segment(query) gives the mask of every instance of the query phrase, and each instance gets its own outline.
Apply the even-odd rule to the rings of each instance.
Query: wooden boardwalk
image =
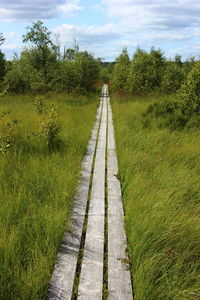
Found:
[[[106,275],[108,291],[107,299],[113,299],[128,300],[133,298],[130,273],[126,251],[127,245],[123,221],[124,215],[121,197],[121,192],[120,183],[116,176],[118,171],[118,166],[115,147],[114,126],[113,128],[112,114],[108,92],[108,87],[104,84],[99,107],[97,112],[95,125],[90,138],[87,151],[82,164],[82,173],[75,198],[74,205],[71,217],[71,228],[64,235],[58,255],[50,284],[48,299],[55,300],[66,300],[77,299],[81,300],[90,299],[96,300],[104,298],[104,288],[103,284]],[[78,295],[74,295],[74,285],[77,285]],[[79,253],[83,253],[82,257]]]

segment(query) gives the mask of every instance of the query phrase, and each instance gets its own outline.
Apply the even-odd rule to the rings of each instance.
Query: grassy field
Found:
[[[132,271],[135,299],[140,300],[176,299],[181,300],[187,299],[195,300],[200,299],[200,182],[200,138],[199,131],[193,128],[176,131],[171,131],[166,128],[160,128],[157,121],[152,122],[151,126],[144,127],[142,114],[150,103],[155,102],[154,98],[121,98],[113,96],[112,102],[116,132],[117,148],[119,163],[119,176],[121,180],[125,213],[126,230],[128,238],[129,251],[131,257]]]
[[[46,100],[50,111],[52,102],[56,107],[61,126],[59,145],[50,149],[46,139],[40,133],[46,116],[37,114],[32,103],[34,96],[5,96],[0,98],[0,139],[1,143],[0,162],[0,271],[0,299],[4,300],[9,299],[21,300],[44,299],[46,295],[49,282],[63,232],[69,222],[68,217],[80,170],[81,162],[86,149],[87,143],[95,118],[98,97],[93,95],[87,97],[81,96],[49,95]]]

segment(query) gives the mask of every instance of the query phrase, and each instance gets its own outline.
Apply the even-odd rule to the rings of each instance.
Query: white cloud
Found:
[[[200,38],[200,1],[198,0],[186,0],[149,0],[101,0],[95,9],[100,9],[106,13],[110,21],[115,24],[116,32],[119,36],[119,45],[126,45],[133,52],[135,45],[138,45],[145,48],[150,48],[152,44],[157,47],[165,48],[169,49],[174,47],[176,43],[190,44],[189,49],[193,41],[195,45],[197,41],[195,41],[193,37]]]
[[[97,56],[112,58],[117,56],[123,47],[127,47],[132,55],[136,46],[140,46],[148,50],[153,45],[167,50],[166,55],[168,55],[177,49],[186,57],[193,53],[198,53],[199,49],[200,31],[200,0],[183,0],[99,0],[99,2],[94,8],[102,11],[107,15],[108,23],[101,26],[77,25],[64,24],[51,29],[56,35],[60,41],[61,45],[71,46],[76,38],[82,49],[86,49],[96,53]],[[0,0],[1,4],[0,13],[2,20],[13,20],[22,21],[26,20],[31,21],[37,19],[47,19],[56,17],[62,15],[72,16],[82,11],[81,0],[35,0],[34,2],[30,0]]]
[[[53,33],[58,37],[62,45],[64,45],[67,43],[71,43],[76,39],[81,45],[86,46],[95,45],[99,45],[103,43],[111,42],[116,39],[117,39],[119,35],[117,33],[116,26],[113,24],[107,24],[103,26],[85,26],[87,25],[80,26],[65,24],[58,26],[53,29]]]
[[[20,37],[14,32],[8,32],[4,35],[6,39],[6,41],[1,47],[2,50],[8,52],[13,53],[13,51],[17,51],[21,50],[22,46],[22,42]]]
[[[46,0],[33,0],[35,1],[27,0],[12,0],[12,2],[4,0],[1,0],[0,3],[1,3],[0,12],[1,20],[10,21],[18,21],[16,22],[31,21],[41,19],[48,19],[56,17],[62,14],[69,16],[73,16],[79,12],[83,9],[80,5],[80,0],[56,0],[52,1]]]
[[[74,38],[78,43],[80,45],[81,49],[85,49],[95,53],[96,56],[101,56],[108,57],[106,49],[111,44],[119,39],[119,35],[117,32],[117,28],[113,23],[102,26],[85,26],[87,25],[80,26],[65,24],[58,26],[53,29],[53,32],[59,41],[61,46],[71,47],[74,42]]]

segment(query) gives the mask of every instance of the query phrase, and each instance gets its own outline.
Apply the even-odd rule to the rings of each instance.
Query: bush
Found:
[[[200,62],[199,62],[195,64],[190,73],[188,74],[187,78],[180,91],[180,97],[182,100],[181,105],[181,109],[182,113],[188,116],[194,116],[192,115],[200,116]]]
[[[188,75],[186,80],[182,86],[181,88],[180,95],[180,96],[182,100],[191,101],[200,101],[200,62],[196,63]]]
[[[127,88],[127,82],[128,74],[130,63],[129,56],[126,48],[124,48],[119,56],[117,57],[113,72],[113,79],[112,77],[113,83],[113,88],[116,90],[126,90]]]
[[[40,115],[45,113],[47,109],[45,97],[44,99],[44,96],[37,96],[33,102],[33,104],[38,114]]]
[[[61,126],[56,108],[52,105],[51,109],[45,116],[45,118],[43,122],[42,121],[41,132],[41,137],[42,135],[45,139],[50,150],[57,148],[60,144],[59,131],[60,133],[61,127]]]
[[[21,120],[17,119],[10,119],[9,116],[9,112],[4,112],[0,117],[0,153],[4,154],[5,153],[19,142],[21,135],[19,131],[19,127],[18,127]]]
[[[147,52],[139,48],[136,51],[131,62],[130,69],[127,82],[128,82],[128,91],[138,94],[146,94],[151,92],[160,88],[161,83],[163,74],[163,70],[165,66],[165,57],[160,49],[156,50],[152,46],[150,53]]]
[[[158,120],[158,123],[160,127],[167,127],[173,130],[179,130],[188,127],[188,128],[193,127],[200,128],[200,118],[197,106],[194,105],[194,107],[192,111],[191,108],[191,103],[194,103],[190,101],[190,106],[187,106],[187,101],[181,102],[182,101],[177,102],[173,101],[167,101],[165,102],[157,103],[157,102],[149,105],[145,113],[143,113],[142,118],[143,116],[142,121],[143,127],[147,128],[151,126],[153,120]]]
[[[173,93],[174,93],[180,88],[183,83],[184,77],[183,67],[175,62],[171,61],[169,62],[168,62],[164,71],[164,73],[161,84],[161,88],[163,92],[168,94]]]
[[[149,114],[153,115],[155,117],[161,117],[174,113],[174,111],[178,109],[179,106],[177,102],[169,101],[165,101],[167,102],[157,103],[150,104],[148,108],[147,109],[146,113],[144,113],[145,116]]]

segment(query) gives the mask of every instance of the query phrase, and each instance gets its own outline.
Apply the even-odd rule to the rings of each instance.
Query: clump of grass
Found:
[[[200,141],[198,128],[191,128],[190,130],[172,131],[166,127],[162,128],[151,122],[151,126],[145,128],[142,124],[142,115],[153,101],[153,98],[143,99],[138,98],[133,101],[123,102],[113,99],[113,111],[116,130],[117,148],[119,163],[119,176],[121,180],[125,213],[125,220],[129,251],[132,262],[132,272],[135,296],[137,300],[171,299],[186,299],[196,300],[200,298],[200,290],[199,286],[200,278],[200,226],[199,222],[200,206],[200,164],[199,155]]]
[[[0,299],[40,300],[45,298],[60,243],[63,233],[69,222],[69,214],[79,175],[82,158],[85,153],[88,139],[94,122],[98,96],[93,95],[89,97],[87,105],[71,106],[67,101],[72,99],[66,95],[58,94],[52,94],[47,97],[48,106],[57,106],[61,128],[59,134],[61,139],[68,146],[62,151],[54,151],[50,153],[47,144],[41,136],[29,133],[36,133],[40,132],[41,115],[35,113],[32,104],[35,96],[11,96],[7,95],[1,98],[0,107],[0,113],[10,111],[9,116],[10,120],[19,119],[24,119],[19,129],[21,142],[0,157],[0,240]]]

